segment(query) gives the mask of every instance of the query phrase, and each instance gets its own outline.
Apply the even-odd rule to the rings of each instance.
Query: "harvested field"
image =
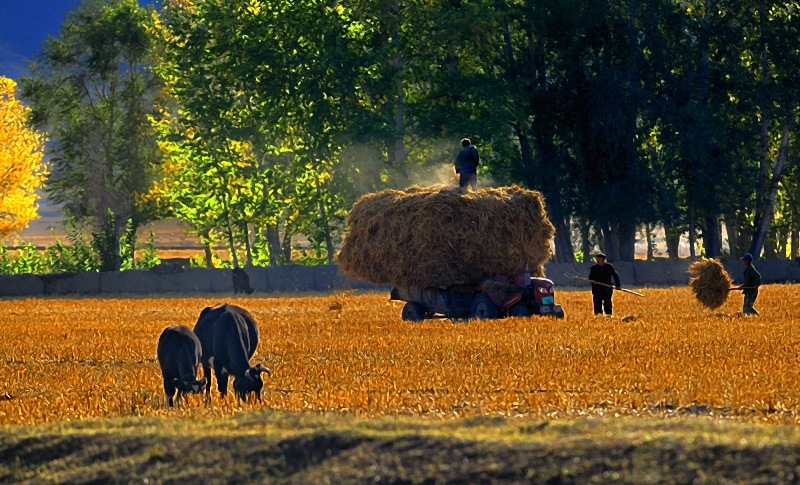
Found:
[[[689,288],[649,289],[644,299],[615,295],[615,319],[593,317],[589,291],[561,291],[555,300],[566,308],[567,319],[532,318],[460,322],[439,320],[416,324],[400,320],[401,304],[388,302],[386,294],[340,294],[321,296],[228,299],[250,310],[257,317],[263,339],[252,362],[270,366],[275,374],[266,382],[262,403],[239,406],[230,394],[224,403],[215,391],[209,408],[195,395],[180,409],[166,410],[155,350],[159,333],[168,325],[185,324],[192,328],[201,308],[219,301],[200,298],[146,299],[47,299],[5,300],[0,303],[3,318],[0,322],[0,424],[30,424],[94,418],[173,416],[213,418],[234,415],[243,410],[327,411],[360,416],[417,416],[446,419],[480,416],[501,416],[525,419],[569,419],[584,416],[694,416],[780,423],[800,423],[800,333],[797,329],[800,301],[796,285],[765,285],[757,301],[762,317],[739,317],[740,298],[731,298],[713,314],[695,304]]]

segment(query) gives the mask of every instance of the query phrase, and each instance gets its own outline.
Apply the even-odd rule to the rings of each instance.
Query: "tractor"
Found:
[[[531,277],[528,272],[513,277],[497,274],[487,280],[473,284],[456,284],[445,287],[411,288],[392,287],[390,300],[406,301],[401,314],[404,321],[420,321],[432,318],[466,318],[489,319],[500,318],[509,316],[522,317],[533,315],[547,315],[564,319],[564,309],[554,301],[554,286],[551,280],[539,277]]]

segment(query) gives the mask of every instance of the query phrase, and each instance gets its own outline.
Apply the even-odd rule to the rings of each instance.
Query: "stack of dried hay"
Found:
[[[724,304],[728,296],[732,281],[719,260],[703,260],[692,263],[689,268],[689,272],[696,276],[690,279],[689,285],[699,302],[710,309],[715,309]]]
[[[547,216],[540,193],[518,187],[484,188],[475,192],[463,193],[457,188],[441,186],[427,187],[413,186],[404,190],[387,190],[365,195],[355,203],[348,217],[348,231],[338,258],[341,269],[349,274],[376,284],[389,283],[403,288],[445,287],[453,284],[478,282],[495,273],[514,275],[523,272],[527,263],[533,274],[544,275],[543,265],[552,255],[550,244],[555,231]]]

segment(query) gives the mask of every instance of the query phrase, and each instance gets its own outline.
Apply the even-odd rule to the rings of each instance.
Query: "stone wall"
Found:
[[[174,267],[151,270],[133,270],[121,272],[44,275],[0,275],[0,297],[120,295],[124,294],[167,295],[187,294],[194,295],[229,293],[233,291],[231,269],[203,269]],[[303,292],[331,292],[349,290],[368,290],[389,291],[389,286],[375,285],[351,278],[339,272],[337,266],[287,266],[270,268],[251,268],[247,270],[255,295]],[[688,284],[690,259],[624,262],[614,262],[625,288],[637,288],[657,286],[684,286]],[[765,283],[800,282],[800,264],[795,261],[762,260],[755,263]],[[587,287],[585,283],[570,278],[566,273],[575,273],[584,277],[588,276],[590,263],[574,264],[547,263],[546,274],[559,287]],[[741,283],[743,266],[740,261],[724,261],[724,266],[736,283]]]

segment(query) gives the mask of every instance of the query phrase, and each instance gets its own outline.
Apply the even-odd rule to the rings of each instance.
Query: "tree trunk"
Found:
[[[269,253],[270,266],[275,267],[279,265],[278,257],[281,253],[281,245],[277,225],[273,224],[268,224],[265,229],[265,235],[267,240]]]
[[[204,243],[204,254],[207,268],[214,268],[213,258],[212,253],[211,244],[211,242]]]
[[[696,249],[695,251],[696,238],[695,217],[694,206],[689,206],[689,225],[688,232],[690,259],[696,259]]]
[[[724,216],[730,251],[730,257],[733,259],[740,257],[739,255],[742,254],[742,248],[739,243],[740,242],[739,235],[739,226],[740,222],[737,216],[731,213],[729,213]]]
[[[560,217],[553,221],[556,228],[555,245],[555,262],[562,263],[570,263],[575,262],[574,250],[572,246],[571,237],[571,232],[569,228],[569,223],[563,218]]]
[[[239,268],[238,256],[237,254],[234,235],[230,217],[227,196],[223,190],[222,195],[223,211],[226,223],[225,227],[230,254],[232,261],[233,268]]]
[[[652,232],[652,227],[649,223],[645,223],[645,235],[646,239],[647,249],[646,260],[651,261],[655,259],[654,254],[654,244]]]
[[[800,256],[800,230],[791,230],[790,243],[790,259],[794,260]]]
[[[749,251],[754,258],[758,258],[763,248],[767,233],[772,222],[775,201],[780,181],[786,160],[790,133],[790,122],[787,120],[784,124],[781,141],[777,156],[769,189],[767,193],[765,202],[756,215],[756,220],[759,222],[755,229],[752,242]]]
[[[581,231],[582,247],[582,259],[585,263],[591,260],[591,253],[593,246],[591,243],[590,238],[591,227],[588,221],[581,220],[580,225]]]
[[[315,181],[320,218],[322,228],[324,235],[326,246],[328,264],[332,265],[334,262],[335,251],[334,247],[325,204],[321,189],[319,177],[317,177]]]
[[[115,213],[114,216],[114,220],[111,251],[113,271],[119,271],[121,268],[120,241],[121,235],[124,231],[124,223],[122,216]]]
[[[618,234],[618,241],[619,253],[617,261],[627,261],[631,262],[635,260],[636,225],[632,223],[620,223],[617,230]]]
[[[668,257],[671,259],[676,259],[680,257],[679,253],[680,241],[682,230],[678,227],[665,224],[664,227]]]
[[[720,255],[721,242],[720,227],[716,215],[710,215],[705,217],[703,238],[705,257],[710,258],[718,258]]]
[[[778,259],[778,251],[777,242],[774,235],[768,234],[765,240],[763,248],[763,255],[765,259]]]
[[[282,264],[287,265],[291,264],[292,260],[292,247],[291,242],[292,238],[292,234],[287,230],[284,235],[282,246]]]
[[[620,257],[620,253],[615,232],[612,229],[608,222],[603,224],[601,229],[603,234],[603,247],[601,248],[603,251],[611,261],[617,261]]]
[[[244,233],[244,237],[246,253],[246,260],[244,263],[244,267],[252,267],[252,255],[250,238],[249,231],[249,226],[245,223],[242,228]]]

